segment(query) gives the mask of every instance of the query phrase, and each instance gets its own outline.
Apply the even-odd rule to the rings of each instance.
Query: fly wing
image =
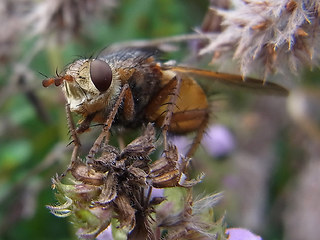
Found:
[[[139,62],[149,58],[150,57],[158,57],[162,52],[158,48],[152,47],[142,47],[144,48],[138,47],[131,47],[119,48],[115,47],[111,46],[104,49],[100,52],[96,58],[100,58],[105,59],[105,58],[112,59],[117,59],[123,61],[127,60],[128,59],[134,59],[134,61]]]
[[[217,85],[221,85],[221,87],[243,88],[251,90],[254,92],[273,95],[287,96],[289,92],[287,89],[275,83],[270,82],[248,77],[243,78],[242,76],[238,75],[223,73],[216,72],[212,71],[199,69],[180,66],[170,66],[169,69],[177,73],[184,74],[198,78],[204,78],[208,80]]]

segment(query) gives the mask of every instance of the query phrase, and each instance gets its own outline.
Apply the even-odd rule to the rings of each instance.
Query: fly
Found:
[[[52,84],[61,86],[71,111],[83,116],[76,129],[77,133],[82,133],[89,129],[92,122],[105,124],[104,131],[108,132],[113,124],[118,124],[125,127],[136,127],[144,123],[153,122],[162,129],[164,141],[164,152],[168,150],[169,146],[167,138],[168,133],[183,134],[196,131],[196,135],[186,157],[192,156],[201,140],[209,119],[209,104],[205,92],[195,79],[204,78],[210,82],[232,87],[238,87],[250,89],[268,94],[288,96],[288,90],[277,84],[253,78],[243,78],[242,76],[194,68],[164,64],[156,58],[158,50],[147,48],[125,48],[91,59],[80,59],[68,65],[64,74],[60,76],[43,80],[43,86],[47,87]]]

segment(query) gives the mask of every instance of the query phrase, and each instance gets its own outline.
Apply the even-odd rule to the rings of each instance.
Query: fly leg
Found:
[[[146,108],[146,118],[150,121],[154,121],[157,125],[162,127],[164,142],[164,151],[168,150],[167,132],[179,134],[184,134],[192,132],[196,132],[196,135],[186,157],[192,157],[200,142],[209,119],[209,108],[206,96],[201,87],[191,78],[174,73],[168,71],[167,76],[172,78],[164,85],[156,96],[152,100]],[[173,78],[173,74],[175,74]]]
[[[171,124],[178,128],[180,124],[181,125],[186,124],[193,125],[193,123],[197,123],[197,129],[195,130],[196,134],[186,154],[186,159],[190,159],[194,154],[198,147],[201,142],[203,135],[208,124],[209,118],[209,110],[207,109],[192,109],[194,110],[190,110],[178,112],[174,113],[172,117]],[[190,164],[188,164],[182,169],[181,169],[187,176],[188,174],[188,170],[187,169],[189,165]],[[193,162],[187,162],[191,163],[193,167],[197,166],[192,163]],[[200,119],[200,124],[199,122]]]
[[[195,122],[197,127],[195,131],[196,135],[193,140],[191,145],[187,152],[186,157],[189,158],[193,156],[202,139],[203,135],[208,124],[209,118],[209,110],[207,109],[194,109],[192,110],[188,110],[174,113],[171,120],[171,125],[176,128],[179,128],[179,125],[188,124],[188,125],[194,127],[193,123],[194,124]]]
[[[104,125],[103,129],[101,133],[96,140],[91,148],[87,157],[90,159],[94,158],[95,154],[97,153],[101,146],[103,142],[108,143],[110,133],[110,129],[121,104],[127,98],[125,97],[131,94],[132,97],[132,94],[128,84],[125,84],[122,88],[117,100],[116,101]],[[124,105],[124,106],[128,105],[125,101]],[[131,107],[134,108],[133,104]]]
[[[124,107],[123,105],[125,119],[128,120],[132,120],[134,116],[134,103],[132,93],[129,87],[127,89],[124,94],[123,99]],[[80,124],[77,128],[76,131],[78,133],[82,133],[89,129],[90,125],[92,121],[95,117],[97,113],[96,112],[86,116],[85,118]]]
[[[171,86],[171,92],[167,95],[171,95],[168,103],[165,104],[167,104],[167,108],[166,110],[164,119],[161,127],[162,131],[163,138],[164,144],[164,151],[166,155],[169,149],[168,139],[167,141],[168,132],[173,114],[174,108],[176,107],[176,103],[179,96],[179,93],[181,85],[181,78],[177,75],[176,77],[172,79],[169,83]]]
[[[65,176],[67,171],[71,169],[78,160],[78,152],[81,145],[77,132],[75,126],[71,113],[70,107],[69,104],[66,104],[65,109],[66,109],[67,121],[70,133],[72,138],[72,142],[69,144],[73,143],[74,145],[74,146],[71,158],[71,162],[65,173],[62,174],[61,177]]]
[[[191,145],[186,155],[187,158],[191,158],[194,154],[201,141],[206,128],[207,128],[208,123],[209,119],[209,115],[207,110],[202,110],[203,118],[202,122],[198,129]],[[199,115],[196,116],[199,117]]]
[[[124,91],[123,102],[123,108],[124,116],[127,121],[132,121],[135,115],[135,109],[133,97],[132,92],[129,86],[127,84],[126,87],[127,85],[125,92]]]
[[[86,131],[90,128],[90,125],[96,114],[97,113],[93,113],[88,115],[87,115],[83,121],[81,121],[80,125],[76,128],[76,132],[80,134]]]
[[[135,113],[134,102],[132,93],[129,87],[128,90],[125,92],[123,102],[123,113],[126,120],[129,121],[133,120]],[[121,151],[125,148],[125,141],[123,137],[123,132],[117,135],[119,136],[117,136],[119,147]]]

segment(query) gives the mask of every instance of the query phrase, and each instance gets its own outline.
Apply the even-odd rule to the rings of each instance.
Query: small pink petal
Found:
[[[206,131],[206,133],[203,138],[201,142],[203,146],[210,155],[214,157],[221,157],[225,156],[229,154],[234,150],[235,146],[235,142],[234,138],[232,134],[228,128],[222,125],[211,125]]]
[[[179,153],[183,155],[185,155],[187,152],[192,143],[192,141],[186,137],[184,136],[177,135],[175,136],[171,136],[169,137],[169,141],[171,141],[177,148]]]
[[[228,240],[261,240],[263,239],[259,236],[254,234],[248,230],[243,228],[230,228],[226,229],[226,233],[230,236],[228,236]]]
[[[96,240],[113,240],[112,232],[112,228],[110,224],[106,229],[101,232],[97,237]]]
[[[153,187],[151,195],[151,199],[155,197],[164,197],[164,189],[154,188]]]

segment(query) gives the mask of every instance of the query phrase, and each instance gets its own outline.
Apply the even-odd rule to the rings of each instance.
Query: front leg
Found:
[[[88,154],[88,159],[93,159],[95,155],[99,150],[104,141],[106,145],[107,144],[109,140],[109,131],[111,127],[117,113],[122,102],[125,101],[125,97],[128,93],[126,92],[130,91],[131,93],[131,91],[128,84],[125,84],[122,88],[117,100],[116,101],[111,111],[110,112],[108,117],[105,123],[102,131],[94,143]],[[123,104],[126,105],[126,103]]]
[[[79,126],[77,127],[76,131],[79,135],[80,134],[86,131],[90,128],[90,125],[96,115],[96,113],[93,113],[88,115],[84,118],[85,119],[81,121]]]
[[[70,164],[67,169],[60,177],[61,178],[65,176],[67,171],[68,171],[73,168],[73,167],[76,163],[77,160],[78,162],[78,152],[81,145],[80,140],[78,136],[72,116],[69,104],[66,104],[65,108],[66,110],[67,121],[69,130],[70,133],[72,138],[72,142],[70,142],[74,144],[73,152],[72,153],[71,160]]]
[[[127,121],[132,121],[135,115],[135,106],[133,97],[132,92],[129,86],[125,91],[123,99],[123,112],[124,116]]]
[[[126,120],[131,121],[133,118],[135,113],[134,108],[134,102],[132,93],[130,88],[126,88],[126,90],[123,97],[123,102],[124,116]],[[79,125],[76,129],[76,132],[79,134],[84,133],[84,132],[89,130],[90,126],[91,123],[96,116],[97,114],[97,112],[95,112],[88,115],[81,121]]]

